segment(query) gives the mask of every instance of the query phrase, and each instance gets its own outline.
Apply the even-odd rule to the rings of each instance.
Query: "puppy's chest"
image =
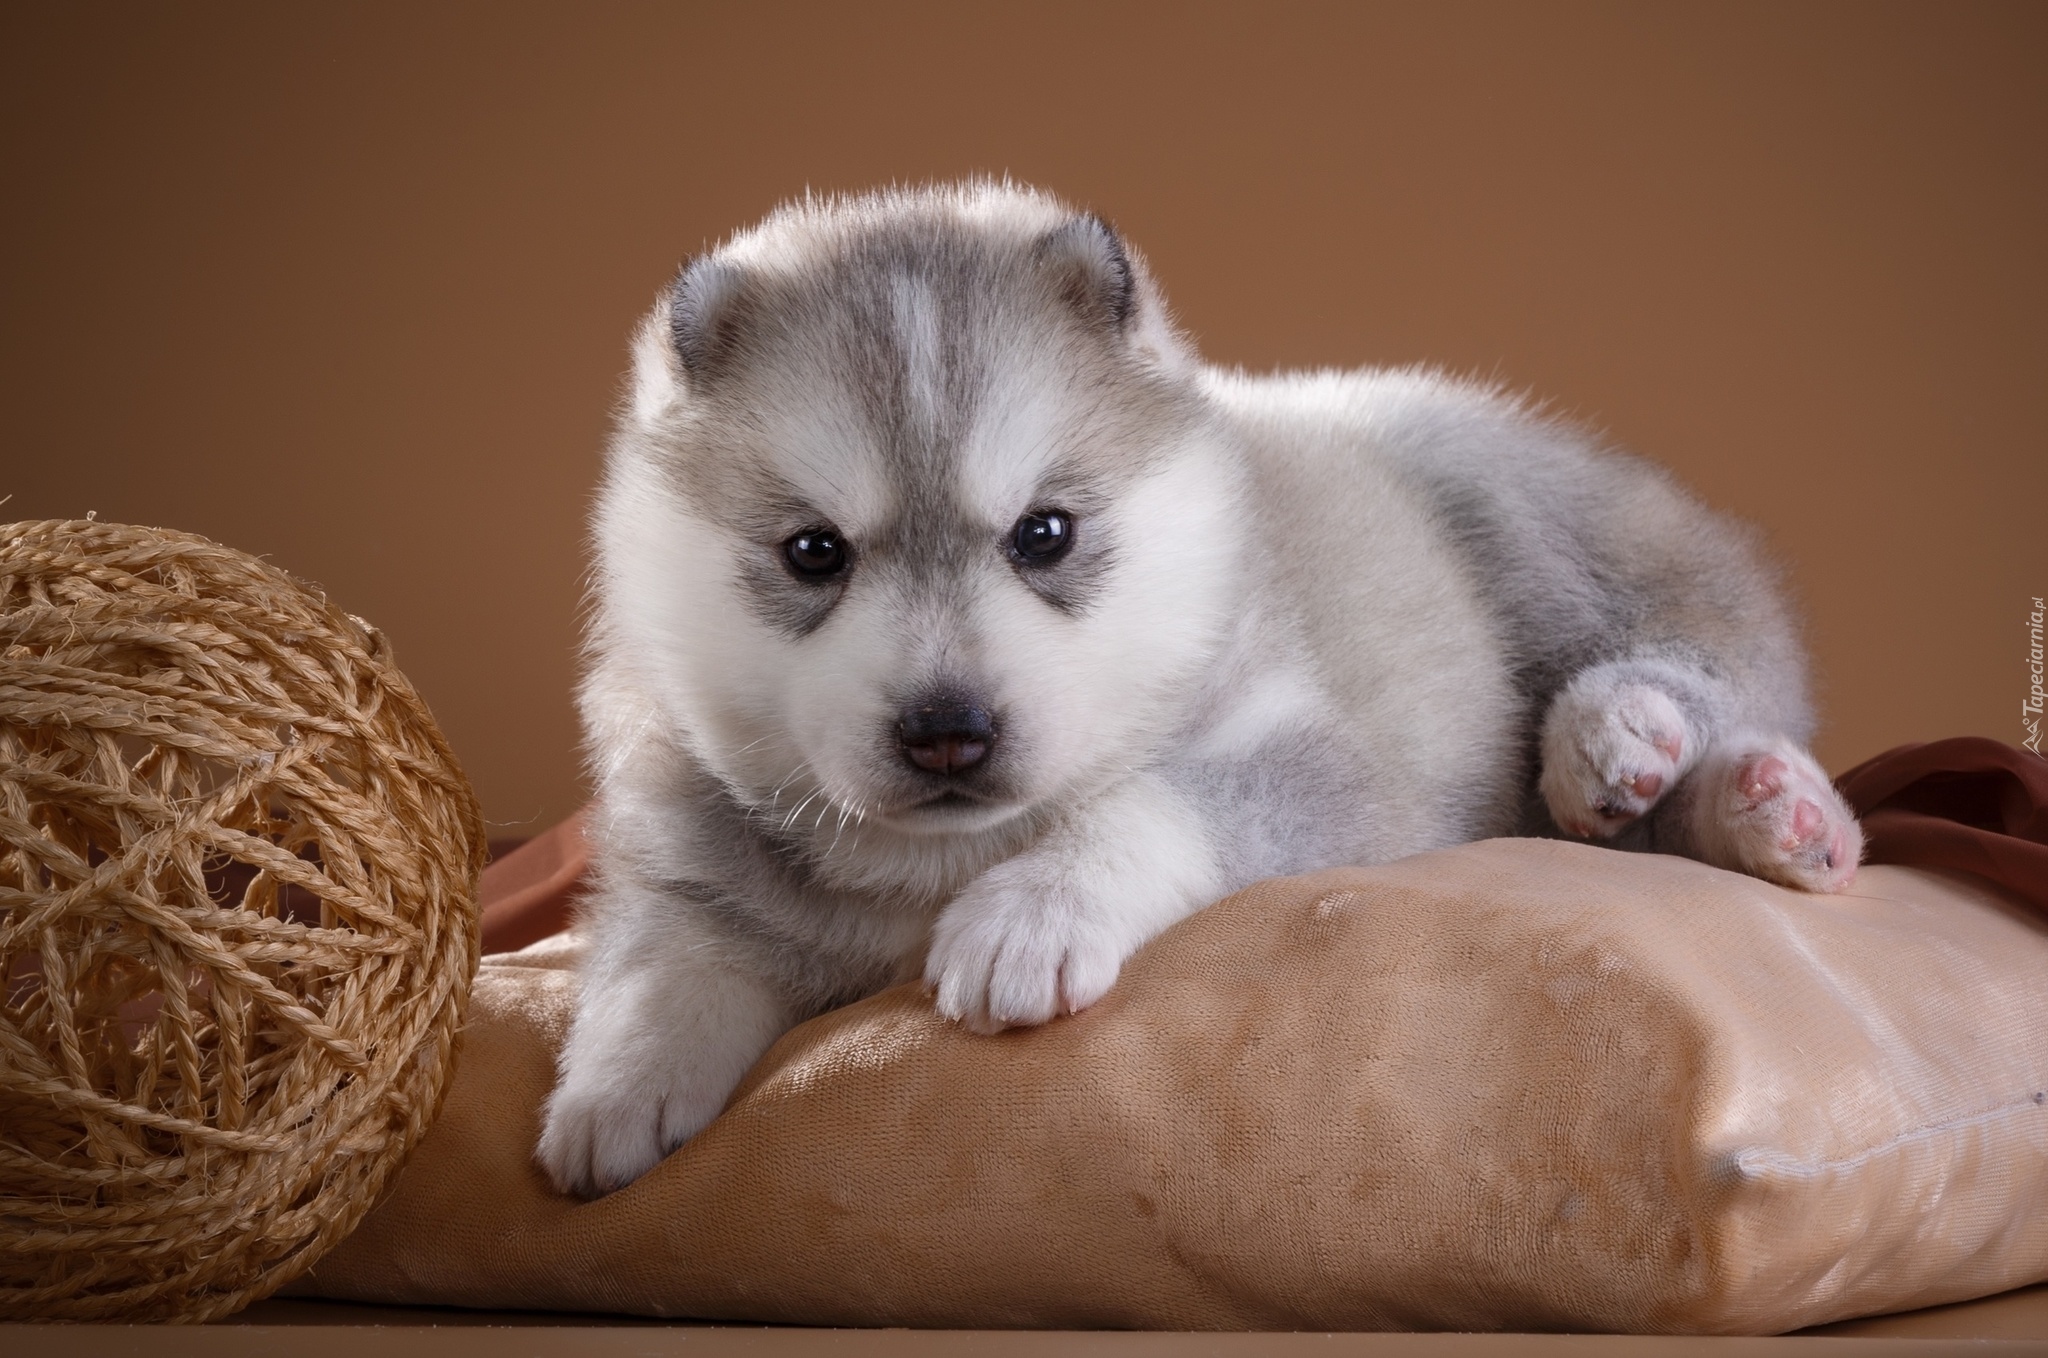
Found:
[[[945,900],[928,901],[904,892],[855,892],[825,889],[814,884],[807,890],[800,887],[780,896],[773,911],[785,954],[815,968],[817,974],[807,979],[812,988],[857,996],[920,976],[934,921]]]
[[[931,937],[931,916],[913,919],[892,914],[882,919],[871,918],[854,927],[838,930],[833,944],[810,955],[813,965],[822,963],[808,980],[808,986],[826,1006],[842,1004],[921,977]]]

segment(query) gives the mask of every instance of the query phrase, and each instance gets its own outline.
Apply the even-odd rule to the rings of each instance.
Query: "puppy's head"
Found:
[[[840,835],[850,817],[901,841],[977,834],[1115,781],[1155,752],[1232,611],[1240,543],[1236,463],[1203,412],[1196,368],[1140,262],[1105,223],[1026,190],[977,184],[791,206],[687,267],[638,333],[633,380],[597,517],[601,598],[595,644],[605,665],[629,667],[669,731],[778,831]]]

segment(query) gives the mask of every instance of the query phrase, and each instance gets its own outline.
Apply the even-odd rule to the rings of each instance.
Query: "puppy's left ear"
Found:
[[[1064,300],[1087,320],[1110,330],[1123,331],[1129,327],[1140,303],[1138,277],[1120,236],[1100,218],[1088,213],[1075,218],[1047,234],[1038,244],[1038,258],[1050,270]]]

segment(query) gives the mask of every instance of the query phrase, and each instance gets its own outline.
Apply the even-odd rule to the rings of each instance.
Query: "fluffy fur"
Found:
[[[599,793],[589,961],[538,1156],[558,1186],[588,1195],[628,1183],[707,1122],[768,1043],[809,1014],[921,976],[944,1014],[983,1030],[1042,1022],[1100,999],[1132,950],[1202,905],[1263,876],[1394,857],[1502,833],[1572,835],[1673,852],[1818,891],[1845,885],[1862,847],[1854,820],[1805,749],[1810,721],[1800,644],[1747,531],[1703,508],[1664,476],[1487,387],[1421,370],[1252,376],[1204,367],[1174,328],[1142,261],[1104,224],[1030,190],[979,183],[792,205],[689,266],[644,322],[595,520],[597,591],[582,704]],[[1021,553],[1019,523],[1057,514],[1071,545],[1048,562]],[[791,552],[798,540],[840,566],[807,575]]]

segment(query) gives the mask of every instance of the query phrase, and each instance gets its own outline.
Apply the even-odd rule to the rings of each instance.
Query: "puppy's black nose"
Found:
[[[993,719],[986,710],[969,702],[947,699],[906,706],[899,721],[899,739],[907,760],[922,770],[944,774],[961,773],[981,763],[998,737]]]

